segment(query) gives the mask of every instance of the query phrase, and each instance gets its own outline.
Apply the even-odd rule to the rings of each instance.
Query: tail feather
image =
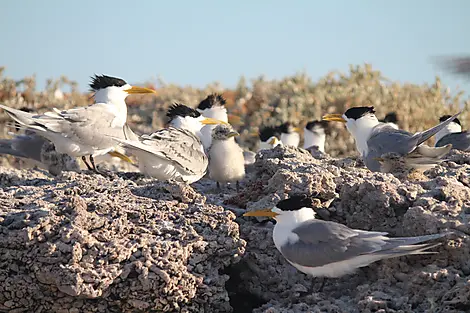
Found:
[[[446,120],[435,126],[425,131],[416,133],[412,136],[417,138],[417,145],[420,145],[441,130],[451,122],[459,115],[463,112],[461,111]]]
[[[431,147],[423,144],[419,146],[416,150],[418,153],[426,157],[433,158],[441,158],[450,152],[452,148],[452,144],[450,144],[440,147]]]

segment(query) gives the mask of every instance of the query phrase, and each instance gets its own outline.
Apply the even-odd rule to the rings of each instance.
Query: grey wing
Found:
[[[462,113],[462,110],[451,117],[435,126],[427,130],[422,132],[418,132],[413,135],[413,138],[418,138],[417,145],[419,145],[423,143],[431,137],[441,130],[456,118]]]
[[[0,153],[13,155],[14,156],[31,159],[36,161],[41,162],[41,151],[43,147],[47,140],[39,136],[31,135],[18,135],[11,139],[4,139],[0,140]]]
[[[202,149],[202,144],[198,137],[188,131],[172,127],[170,127],[157,131],[150,135],[145,135],[141,136],[139,145],[130,141],[121,141],[127,148],[141,150],[170,161],[177,165],[184,170],[191,174],[198,174],[206,171],[208,163],[208,159]]]
[[[466,131],[462,132],[449,134],[441,138],[435,145],[437,147],[442,147],[448,144],[452,144],[452,148],[455,149],[465,151],[469,151],[470,149],[470,132]]]
[[[388,233],[358,231],[337,223],[318,220],[312,220],[304,223],[292,231],[299,236],[298,242],[291,244],[287,243],[281,247],[281,253],[290,261],[303,266],[313,267],[322,266],[329,263],[342,261],[364,254],[373,253],[381,250],[386,243],[380,238]]]

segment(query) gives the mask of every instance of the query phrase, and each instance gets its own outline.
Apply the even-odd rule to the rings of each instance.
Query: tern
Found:
[[[121,158],[126,161],[132,162],[129,158],[115,151],[116,142],[110,137],[131,138],[136,136],[126,123],[127,117],[127,106],[124,99],[130,94],[157,93],[153,90],[129,85],[122,79],[104,75],[95,75],[92,79],[90,86],[95,93],[95,103],[89,106],[65,110],[54,109],[43,114],[35,114],[21,111],[1,105],[8,115],[24,127],[34,131],[39,135],[51,141],[58,152],[74,157],[81,157],[88,169],[98,172],[95,165],[94,157],[108,153]],[[87,163],[86,158],[88,154],[92,167]]]
[[[354,273],[358,268],[367,266],[372,263],[380,260],[408,255],[423,254],[432,254],[436,252],[424,251],[440,245],[440,243],[423,243],[425,242],[443,237],[451,233],[427,235],[412,237],[399,237],[393,238],[387,237],[388,233],[352,229],[344,225],[334,222],[315,219],[314,204],[316,199],[303,195],[297,195],[278,202],[275,208],[244,213],[244,216],[262,216],[275,218],[276,222],[273,232],[274,244],[288,262],[300,271],[311,276],[335,278]]]
[[[220,183],[236,182],[237,192],[239,189],[239,181],[245,177],[245,169],[244,152],[235,140],[235,137],[239,135],[229,124],[222,124],[216,126],[213,130],[211,145],[208,150],[209,164],[209,177],[217,182],[217,187],[220,188]]]
[[[436,140],[435,147],[442,147],[451,144],[453,149],[464,151],[470,151],[470,131],[462,131],[460,119],[456,118],[436,134]],[[438,120],[441,122],[446,120],[452,116],[448,115],[444,115]]]
[[[277,127],[269,126],[268,126],[261,129],[260,130],[258,136],[259,134],[259,146],[258,151],[266,149],[271,149],[279,145],[283,145],[279,138],[280,138],[281,135]]]
[[[280,138],[281,141],[284,146],[291,146],[298,147],[300,142],[300,136],[299,132],[301,131],[298,127],[294,127],[291,122],[286,122],[277,127],[280,133],[281,133]]]
[[[305,150],[313,146],[318,147],[318,151],[325,152],[326,130],[328,126],[326,121],[320,121],[314,120],[307,123],[304,129],[304,144],[303,146]]]
[[[202,116],[222,121],[228,124],[228,115],[226,107],[225,109],[226,100],[219,94],[211,94],[200,102],[197,109],[201,114]],[[201,141],[203,145],[206,150],[210,147],[212,139],[212,132],[216,125],[206,125],[200,130],[201,137]]]
[[[330,121],[337,121],[345,123],[348,130],[355,139],[356,147],[362,157],[367,168],[373,172],[383,171],[380,161],[383,155],[392,153],[400,157],[405,157],[410,156],[410,166],[419,169],[425,162],[427,168],[431,167],[439,163],[441,158],[451,149],[451,145],[439,148],[430,147],[422,144],[427,140],[445,127],[461,113],[461,111],[445,121],[425,131],[413,134],[402,130],[398,130],[384,123],[379,122],[375,114],[374,107],[354,107],[349,109],[343,114],[328,114],[323,117],[323,120]]]
[[[167,115],[169,122],[169,127],[157,131],[149,135],[142,135],[136,140],[129,140],[117,138],[114,139],[137,156],[140,171],[148,176],[155,178],[162,181],[168,181],[172,180],[184,182],[190,184],[199,180],[205,175],[208,165],[208,159],[206,155],[200,139],[200,131],[204,125],[226,124],[228,123],[210,118],[204,118],[198,111],[183,104],[175,103],[168,110]]]

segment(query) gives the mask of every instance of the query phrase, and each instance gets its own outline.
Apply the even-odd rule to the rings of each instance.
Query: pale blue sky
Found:
[[[390,78],[404,82],[432,82],[435,75],[440,75],[447,85],[468,90],[469,82],[443,72],[430,62],[433,56],[455,54],[470,54],[470,0],[397,0],[391,1],[369,0],[294,1],[264,0],[213,1],[205,0],[170,1],[70,0],[0,0],[0,26],[2,30],[0,54],[0,64],[7,67],[6,74],[16,79],[35,73],[42,88],[47,78],[56,78],[63,74],[79,82],[81,90],[86,90],[89,77],[95,73],[119,76],[130,82],[141,82],[161,75],[167,82],[200,87],[217,80],[227,87],[233,87],[243,73],[248,79],[264,74],[269,78],[279,78],[304,70],[315,80],[332,70],[348,71],[348,64],[370,63]]]

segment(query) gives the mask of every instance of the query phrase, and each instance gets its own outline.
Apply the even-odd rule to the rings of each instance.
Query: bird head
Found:
[[[379,122],[376,116],[374,107],[367,107],[354,107],[346,110],[344,114],[327,114],[322,117],[322,120],[327,121],[335,121],[345,123],[348,130],[353,136],[357,138],[361,134],[365,132],[369,132],[372,128],[378,124]]]
[[[195,133],[199,132],[204,125],[213,125],[220,124],[229,125],[228,123],[215,119],[211,118],[207,118],[201,115],[197,110],[180,103],[174,103],[168,110],[167,115],[170,125],[176,128],[185,129]]]
[[[318,135],[323,135],[325,134],[328,127],[328,122],[326,121],[322,121],[315,120],[308,122],[305,127],[305,129],[314,133]]]
[[[301,131],[301,129],[297,127],[296,127],[290,122],[286,122],[282,124],[278,127],[278,130],[282,133],[286,134],[290,134],[294,132],[300,133]]]
[[[215,142],[217,140],[219,141],[223,141],[231,139],[233,141],[234,137],[239,136],[239,133],[234,130],[230,124],[218,124],[212,131],[212,138]]]
[[[122,79],[105,75],[96,75],[96,73],[89,85],[92,92],[94,92],[95,101],[101,103],[110,103],[123,102],[129,94],[140,94],[151,93],[156,94],[156,91],[151,89],[142,87],[132,86]]]
[[[272,208],[264,209],[256,211],[248,212],[242,215],[245,216],[270,217],[273,218],[279,223],[296,223],[304,221],[304,220],[314,218],[315,214],[313,208],[320,206],[320,200],[304,194],[301,195],[294,195],[286,199],[280,201]]]

